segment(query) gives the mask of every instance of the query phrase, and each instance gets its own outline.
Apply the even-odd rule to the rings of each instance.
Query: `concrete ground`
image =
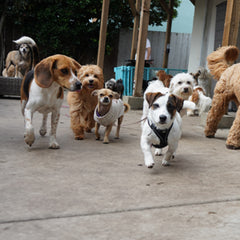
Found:
[[[96,141],[93,133],[88,133],[84,141],[75,141],[71,132],[67,104],[63,104],[57,135],[61,148],[57,150],[48,150],[48,136],[40,138],[38,131],[40,124],[38,112],[34,116],[34,122],[36,137],[34,145],[30,148],[23,141],[23,117],[21,116],[19,99],[0,99],[0,239],[7,240],[70,240],[74,239],[113,240],[118,239],[131,240],[193,240],[213,240],[240,239],[240,152],[226,149],[225,142],[229,130],[218,130],[215,139],[208,139],[204,137],[203,128],[198,117],[183,117],[183,135],[175,158],[170,167],[164,167],[160,165],[162,156],[156,158],[156,163],[153,169],[148,169],[144,166],[142,153],[139,144],[141,131],[140,124],[135,122],[141,118],[141,111],[131,111],[126,114],[120,134],[120,140],[114,139],[115,126],[110,138],[110,144],[106,145],[100,141]]]

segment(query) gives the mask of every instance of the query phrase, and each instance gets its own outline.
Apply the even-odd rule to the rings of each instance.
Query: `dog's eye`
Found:
[[[183,82],[179,81],[178,84],[181,85],[182,83]]]
[[[105,95],[101,93],[100,96],[101,97],[103,97]]]
[[[97,78],[97,75],[94,75],[94,78]]]
[[[89,77],[89,74],[87,74],[84,76]]]
[[[110,98],[113,98],[113,95],[109,95]]]
[[[67,68],[63,68],[62,70],[61,68],[61,72],[66,75],[67,73],[68,75],[68,69]]]
[[[75,75],[76,76],[77,76],[77,72],[76,69],[74,73]]]
[[[174,109],[175,107],[172,103],[168,103],[167,106],[168,109]]]
[[[153,109],[155,109],[159,108],[159,104],[156,103],[152,105],[153,107]]]
[[[186,83],[190,85],[192,83],[190,81],[186,81],[188,82]]]

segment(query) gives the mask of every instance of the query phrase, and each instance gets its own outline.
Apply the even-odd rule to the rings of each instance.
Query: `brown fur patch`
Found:
[[[222,74],[228,67],[232,65],[237,58],[239,53],[239,51],[237,47],[235,46],[225,46],[219,48],[215,51],[208,55],[207,59],[208,63],[208,67],[210,71],[210,73],[214,76],[216,80],[219,80]]]
[[[156,92],[154,93],[150,92],[146,94],[146,99],[149,105],[149,109],[151,107],[156,99],[164,95],[165,94],[163,94],[160,92]]]
[[[176,109],[179,113],[180,112],[183,106],[183,99],[172,94],[169,97],[168,101],[167,108],[170,113],[172,113],[172,116],[174,116],[176,112]],[[171,105],[168,104],[170,103]]]
[[[165,87],[169,87],[172,76],[173,75],[165,74],[167,73],[163,70],[159,70],[156,75],[160,81],[162,81]]]
[[[195,103],[196,105],[198,103],[199,99],[199,94],[197,90],[195,89],[193,92],[192,96],[191,94],[191,101]]]
[[[59,98],[63,99],[64,95],[64,92],[62,87],[59,87],[59,92],[58,90],[57,98]]]

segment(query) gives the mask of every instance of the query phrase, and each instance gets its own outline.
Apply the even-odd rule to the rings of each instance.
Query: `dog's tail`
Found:
[[[196,107],[195,103],[191,101],[187,100],[185,100],[183,101],[183,105],[182,109],[189,109],[194,110]]]
[[[12,41],[18,45],[22,44],[26,43],[24,44],[30,44],[28,45],[35,46],[33,45],[37,46],[36,42],[31,38],[27,36],[23,36],[17,40],[14,40]]]
[[[214,76],[216,80],[219,80],[221,76],[222,73],[229,67],[233,64],[234,64],[234,61],[238,58],[239,52],[238,48],[235,46],[225,46],[219,48],[215,51],[208,55],[207,59],[208,63],[208,67],[210,71],[210,73]]]
[[[125,103],[124,104],[124,113],[128,112],[130,109],[131,108],[129,104]]]

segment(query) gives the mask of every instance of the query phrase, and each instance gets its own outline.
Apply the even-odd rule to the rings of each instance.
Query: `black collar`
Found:
[[[155,144],[151,144],[156,148],[162,148],[167,146],[168,144],[168,136],[171,129],[172,129],[173,123],[172,124],[170,127],[170,128],[162,130],[157,128],[153,123],[151,124],[148,118],[148,124],[153,131],[159,139],[160,140],[160,144],[154,145]]]

